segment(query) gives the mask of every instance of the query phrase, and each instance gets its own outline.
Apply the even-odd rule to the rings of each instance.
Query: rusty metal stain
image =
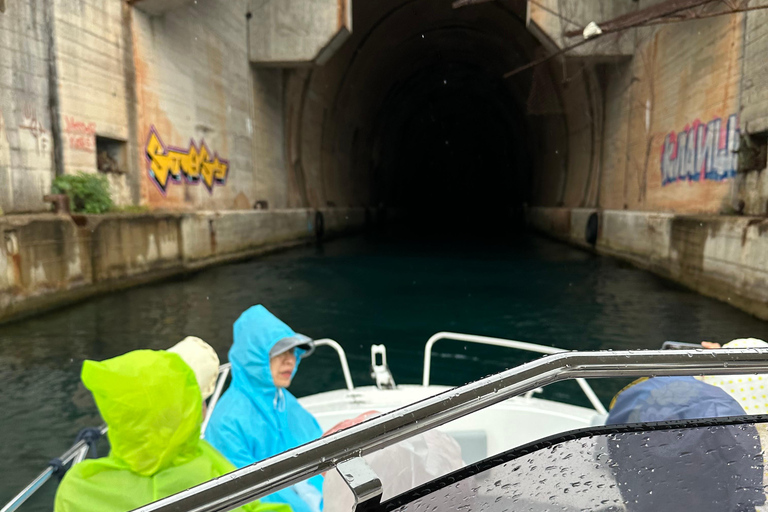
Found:
[[[21,255],[17,253],[12,255],[11,258],[12,264],[13,262],[14,286],[19,288],[23,288],[22,272],[21,267]]]
[[[338,15],[337,24],[337,32],[344,28],[350,29],[347,25],[347,0],[338,0],[338,7],[337,11]]]
[[[21,265],[22,263],[20,252],[20,245],[18,239],[18,234],[14,231],[6,231],[4,234],[4,250],[12,263],[13,277],[13,285],[19,288],[23,288],[22,269]]]

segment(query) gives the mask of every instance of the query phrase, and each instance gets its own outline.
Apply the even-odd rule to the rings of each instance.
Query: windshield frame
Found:
[[[609,425],[582,428],[553,435],[494,455],[433,480],[380,503],[363,504],[356,512],[388,512],[397,509],[418,499],[491,469],[541,450],[571,441],[598,436],[603,436],[620,433],[630,433],[702,428],[717,426],[732,426],[764,423],[768,425],[768,415],[742,415],[716,418],[708,418]]]

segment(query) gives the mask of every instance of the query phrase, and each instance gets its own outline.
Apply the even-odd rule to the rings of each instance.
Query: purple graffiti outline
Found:
[[[225,186],[229,177],[230,167],[229,160],[219,156],[217,152],[211,152],[203,138],[199,147],[191,137],[187,149],[170,145],[166,145],[155,126],[150,124],[150,128],[144,148],[145,158],[147,162],[147,166],[148,176],[150,180],[164,197],[167,197],[167,190],[171,181],[177,184],[183,181],[190,186],[195,186],[202,183],[211,196],[215,186]],[[169,172],[169,178],[164,188],[159,182],[152,170],[152,157],[147,149],[151,140],[153,133],[156,137],[163,150],[163,154],[167,155],[170,152],[176,152],[182,154],[188,154],[193,147],[198,153],[203,148],[211,155],[214,161],[217,159],[228,168],[224,180],[214,177],[210,187],[200,178],[190,178],[183,168],[180,167],[180,172],[178,178],[171,172]]]

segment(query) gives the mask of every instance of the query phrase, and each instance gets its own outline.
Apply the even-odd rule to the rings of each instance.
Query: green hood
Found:
[[[110,458],[140,476],[151,476],[167,468],[185,463],[199,454],[199,442],[202,417],[202,401],[200,392],[193,370],[176,354],[162,351],[138,350],[103,362],[85,361],[82,371],[82,381],[92,393],[102,416],[109,428],[108,435],[111,446]]]
[[[84,461],[72,467],[65,475],[57,491],[54,512],[126,512],[234,471],[234,466],[206,442],[200,439],[202,416],[201,394],[193,371],[178,355],[162,351],[140,350],[102,362],[85,361],[82,372],[82,381],[93,394],[102,416],[108,425],[111,451],[107,457]],[[238,512],[292,512],[287,505],[255,502],[237,509]]]

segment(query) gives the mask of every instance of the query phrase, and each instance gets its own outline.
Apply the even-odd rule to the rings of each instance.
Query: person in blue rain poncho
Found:
[[[204,438],[238,467],[246,466],[321,437],[322,431],[316,419],[298,403],[297,399],[286,389],[295,374],[299,361],[310,354],[314,347],[312,340],[295,332],[260,304],[247,309],[234,324],[233,344],[229,352],[229,360],[232,366],[232,381],[228,390],[223,394],[210,419]],[[319,512],[322,508],[322,496],[323,476],[317,476],[263,498],[262,502],[287,503],[296,512]]]

